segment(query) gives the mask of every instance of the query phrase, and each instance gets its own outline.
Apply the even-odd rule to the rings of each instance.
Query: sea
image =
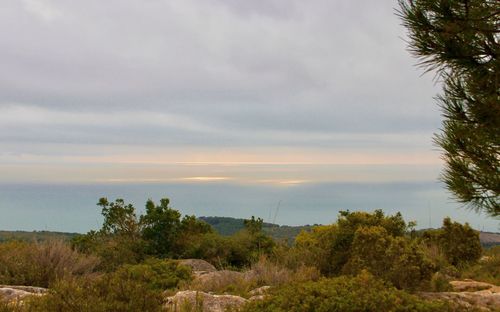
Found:
[[[149,199],[159,202],[160,198],[169,198],[172,206],[184,215],[207,216],[221,216],[241,218],[262,217],[265,221],[285,225],[328,224],[336,221],[339,211],[343,210],[358,211],[373,211],[380,208],[387,214],[401,213],[406,221],[417,221],[417,228],[434,228],[440,226],[444,217],[448,216],[459,222],[468,222],[474,229],[493,232],[500,232],[500,221],[470,210],[456,203],[440,182],[418,182],[314,183],[282,186],[266,185],[251,185],[215,181],[196,183],[64,183],[0,183],[0,230],[55,231],[84,233],[93,229],[99,229],[103,220],[100,209],[96,204],[101,197],[106,197],[110,200],[121,198],[135,206],[138,214],[143,213],[145,202]]]

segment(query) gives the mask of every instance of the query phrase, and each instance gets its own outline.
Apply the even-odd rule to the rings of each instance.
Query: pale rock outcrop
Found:
[[[499,288],[494,292],[500,292],[500,287],[488,283],[475,281],[468,279],[464,279],[466,280],[456,281],[450,281],[450,285],[452,286],[453,290],[457,292],[461,292],[468,291],[468,292],[479,291],[488,289],[492,289]]]
[[[220,271],[210,272],[203,274],[195,274],[195,279],[194,283],[200,285],[211,286],[208,288],[218,288],[223,285],[236,284],[241,281],[246,279],[247,275],[244,273],[235,271],[227,270],[222,270]]]
[[[27,286],[0,285],[0,299],[9,302],[17,301],[21,301],[28,297],[35,296],[41,296],[48,292],[46,288]]]
[[[261,286],[261,287],[251,290],[249,293],[250,296],[255,296],[264,295],[268,293],[268,292],[271,288],[271,286]]]
[[[189,308],[194,310],[198,308],[205,312],[223,312],[232,309],[232,311],[236,311],[244,305],[247,301],[247,299],[238,296],[230,295],[215,295],[199,291],[187,290],[178,292],[173,296],[166,298],[165,310],[171,312],[179,312],[184,311],[183,309]]]
[[[455,291],[451,292],[439,292],[431,293],[427,292],[419,294],[423,297],[429,299],[439,299],[453,302],[465,310],[470,309],[473,307],[485,311],[500,311],[500,286],[490,284],[471,280],[464,280],[462,281],[451,281],[450,283]]]
[[[179,264],[190,267],[194,273],[198,273],[199,271],[199,274],[203,273],[214,272],[218,270],[213,265],[206,261],[201,259],[181,259],[183,260],[179,260]]]

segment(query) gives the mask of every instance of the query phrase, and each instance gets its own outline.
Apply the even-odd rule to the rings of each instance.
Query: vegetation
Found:
[[[231,237],[224,237],[215,233],[210,225],[192,216],[185,216],[181,219],[181,214],[170,206],[167,198],[161,200],[159,206],[149,199],[146,204],[146,213],[138,217],[134,207],[120,199],[110,203],[106,198],[101,198],[98,203],[102,208],[102,213],[104,220],[102,227],[99,231],[91,231],[84,235],[78,235],[72,241],[72,245],[76,250],[89,254],[95,254],[101,258],[101,269],[111,271],[124,264],[137,264],[149,257],[166,258],[197,258],[204,259],[221,267],[235,267],[240,268],[248,265],[258,259],[260,255],[270,253],[274,245],[274,241],[268,236],[262,232],[262,219],[257,219],[253,217],[245,224],[244,228]]]
[[[476,279],[498,285],[500,285],[500,246],[495,246],[495,247],[485,250],[484,254],[484,258],[480,261],[469,266],[465,268],[462,274],[464,278],[471,278]]]
[[[275,241],[282,242],[286,242],[292,244],[296,236],[303,230],[311,230],[313,226],[312,225],[296,226],[280,225],[272,223],[263,222],[262,226],[263,232],[272,237]],[[225,236],[231,236],[243,229],[244,225],[245,219],[226,217],[216,217],[212,216],[210,217],[199,217],[199,219],[211,225],[214,230],[218,233]]]
[[[43,287],[50,287],[61,278],[88,275],[94,273],[99,261],[97,257],[90,255],[84,255],[70,248],[68,244],[62,241],[49,241],[41,243],[31,243],[15,241],[0,244],[0,284],[21,285],[25,285]]]
[[[463,225],[456,222],[452,222],[449,218],[444,218],[442,229],[434,230],[430,230],[423,232],[422,237],[425,242],[429,245],[436,245],[445,257],[448,263],[455,266],[468,264],[477,262],[481,256],[482,248],[479,239],[479,234],[471,228],[467,223]]]
[[[78,233],[67,233],[63,232],[43,231],[0,231],[0,243],[15,240],[30,242],[42,242],[52,240],[60,240],[69,241],[74,237],[78,235]]]
[[[189,281],[191,277],[190,269],[178,265],[172,261],[149,260],[144,263],[136,265],[125,265],[119,268],[115,272],[104,274],[94,278],[84,277],[60,280],[51,290],[49,294],[29,303],[29,310],[35,312],[40,311],[129,311],[146,312],[161,311],[163,299],[162,294],[164,290],[177,287],[181,281]]]
[[[400,0],[400,9],[399,14],[409,32],[411,53],[422,60],[421,64],[428,70],[437,70],[438,75],[444,82],[444,93],[437,98],[444,117],[442,132],[436,136],[436,142],[443,150],[446,167],[442,177],[448,188],[455,195],[457,200],[496,218],[500,215],[500,154],[500,117],[499,100],[500,74],[500,51],[499,34],[500,2],[487,0],[450,0],[446,1],[424,0]]]
[[[182,216],[178,211],[170,207],[168,199],[161,200],[159,206],[148,200],[144,215],[137,215],[135,207],[120,199],[112,202],[102,198],[98,204],[102,207],[103,223],[101,229],[76,236],[70,242],[58,240],[39,242],[12,241],[0,243],[0,284],[10,284],[49,287],[49,294],[27,300],[20,306],[6,305],[0,301],[0,311],[160,311],[166,292],[170,294],[183,289],[199,290],[219,294],[234,294],[249,298],[253,289],[262,286],[274,286],[264,301],[253,301],[243,308],[247,311],[454,311],[452,306],[441,302],[419,299],[410,293],[417,291],[445,291],[450,289],[449,279],[459,277],[474,277],[500,285],[500,252],[495,248],[482,252],[478,233],[467,226],[445,219],[440,229],[414,232],[414,223],[407,224],[400,214],[385,215],[380,209],[372,213],[341,211],[336,222],[330,225],[315,226],[302,230],[293,242],[276,242],[265,232],[263,219],[253,217],[243,222],[243,229],[230,236],[223,236],[214,231],[210,225],[192,216]],[[230,268],[237,271],[221,271],[212,278],[193,278],[191,270],[179,264],[177,260],[184,258],[202,258],[223,269]],[[488,256],[480,261],[482,255]]]
[[[365,271],[352,278],[345,276],[302,283],[296,283],[277,289],[263,301],[254,301],[247,305],[243,311],[248,312],[254,311],[271,312],[331,312],[340,311],[344,312],[357,311],[452,311],[451,307],[445,303],[425,301],[416,297],[388,286]]]

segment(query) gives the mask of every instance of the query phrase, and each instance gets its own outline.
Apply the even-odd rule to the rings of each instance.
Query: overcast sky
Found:
[[[432,143],[432,135],[440,126],[440,114],[433,99],[439,89],[432,74],[424,75],[406,49],[405,31],[395,13],[396,1],[268,0],[239,1],[235,0],[174,1],[158,0],[73,1],[63,0],[2,0],[0,11],[0,181],[156,181],[174,179],[226,179],[291,183],[304,181],[397,179],[436,180],[440,165],[439,155]],[[309,165],[345,165],[353,170],[329,176],[322,170],[310,170]],[[244,166],[265,165],[267,169],[256,172]],[[385,170],[387,164],[411,169]],[[293,170],[288,166],[295,164],[302,168]]]

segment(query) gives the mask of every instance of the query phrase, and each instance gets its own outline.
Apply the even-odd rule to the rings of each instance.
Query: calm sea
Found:
[[[500,231],[499,221],[479,215],[462,208],[451,200],[441,184],[436,182],[374,183],[328,183],[287,186],[261,186],[212,182],[208,183],[191,183],[91,184],[0,184],[0,230],[45,230],[81,232],[99,228],[102,223],[99,207],[95,204],[101,196],[110,199],[122,198],[134,204],[139,211],[143,211],[145,201],[149,198],[157,201],[161,198],[167,197],[171,199],[172,207],[180,210],[182,214],[193,214],[197,216],[225,216],[247,218],[253,215],[261,217],[267,221],[290,225],[325,224],[335,221],[339,211],[348,209],[352,211],[381,209],[390,214],[400,211],[406,220],[416,220],[419,228],[438,227],[446,215],[461,222],[468,222],[476,229],[488,231]]]

